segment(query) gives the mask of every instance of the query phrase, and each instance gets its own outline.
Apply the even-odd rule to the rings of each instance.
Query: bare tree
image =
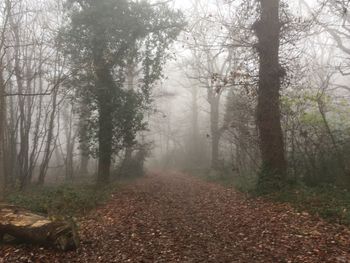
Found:
[[[80,103],[80,109],[79,107],[80,114],[78,126],[79,135],[79,139],[80,161],[80,165],[79,172],[80,176],[84,176],[88,175],[89,171],[88,172],[89,158],[89,148],[87,131],[85,127],[86,127],[86,122],[88,121],[90,112],[86,105],[84,101]]]
[[[5,63],[4,59],[6,54],[5,46],[6,44],[5,40],[7,28],[9,21],[11,10],[11,2],[8,0],[6,0],[4,4],[0,4],[0,8],[2,8],[0,15],[2,15],[2,22],[1,26],[0,39],[0,200],[4,199],[4,194],[6,186],[5,164],[4,163],[5,139],[4,137],[6,121],[6,97],[5,99],[6,92],[5,74],[4,69],[5,71]]]
[[[231,72],[232,54],[230,49],[225,48],[225,44],[227,37],[223,37],[224,33],[220,32],[221,25],[207,18],[212,16],[208,10],[208,5],[203,5],[199,1],[195,1],[193,8],[193,21],[186,41],[186,45],[191,51],[191,57],[186,63],[190,66],[190,70],[185,73],[188,78],[196,81],[198,86],[206,89],[206,97],[209,104],[210,135],[208,132],[208,137],[211,142],[211,167],[215,170],[219,169],[220,147],[220,139],[223,133],[223,127],[221,127],[220,114],[221,99],[228,81],[229,76]],[[194,109],[197,106],[193,105]]]
[[[62,119],[64,128],[65,138],[65,148],[60,147],[62,152],[62,156],[64,156],[64,160],[66,173],[66,179],[69,180],[73,180],[74,178],[74,154],[76,146],[76,140],[78,135],[79,129],[76,128],[75,121],[75,113],[74,105],[70,105],[66,103],[64,103],[64,109],[60,110],[62,111]],[[61,119],[57,120],[60,121]],[[62,145],[62,143],[59,144]]]

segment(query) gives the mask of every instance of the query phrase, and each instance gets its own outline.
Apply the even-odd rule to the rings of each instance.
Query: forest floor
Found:
[[[82,219],[80,227],[82,246],[76,251],[65,253],[39,247],[22,245],[15,247],[4,245],[0,248],[0,262],[9,263],[32,262],[107,262],[244,262],[248,263],[259,262],[316,262],[324,262],[341,263],[350,262],[350,230],[344,226],[330,224],[307,213],[299,213],[288,205],[275,203],[261,199],[247,198],[242,194],[222,186],[178,173],[172,172],[166,174],[154,173],[127,185],[113,195],[108,204],[98,208]]]

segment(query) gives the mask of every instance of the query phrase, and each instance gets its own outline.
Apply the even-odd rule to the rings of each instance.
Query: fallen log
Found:
[[[22,208],[6,204],[0,204],[0,242],[3,241],[3,236],[8,235],[20,241],[46,246],[55,247],[60,250],[66,251],[78,248],[79,243],[79,239],[76,227],[73,222],[65,221],[54,221],[42,215],[36,214]]]

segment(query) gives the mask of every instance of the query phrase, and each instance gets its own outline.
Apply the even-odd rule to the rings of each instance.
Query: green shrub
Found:
[[[341,224],[350,225],[350,192],[331,185],[324,185],[312,188],[301,185],[292,189],[286,190],[272,194],[270,197],[275,201],[284,202],[288,202],[298,209],[303,211],[307,211],[312,214],[317,215],[331,222]]]
[[[44,213],[54,217],[71,217],[83,214],[107,200],[111,193],[115,190],[116,186],[110,186],[103,189],[98,189],[93,185],[64,185],[58,186],[33,187],[24,192],[15,192],[8,195],[7,200],[9,203],[26,208],[34,212]]]
[[[256,189],[256,191],[255,191],[257,195],[265,195],[278,191],[280,191],[286,187],[289,187],[290,182],[288,181],[287,176],[282,175],[277,172],[269,167],[267,164],[263,164],[260,169],[260,170],[258,174],[258,179]]]
[[[276,186],[273,182],[262,188],[264,191],[265,197],[276,202],[282,202],[290,204],[300,211],[306,211],[311,214],[319,216],[333,223],[338,223],[350,226],[350,191],[345,189],[340,188],[330,184],[326,184],[316,187],[310,187],[295,180],[287,180],[284,186],[278,185],[279,190],[276,191]],[[198,170],[194,173],[188,172],[188,173],[207,181],[218,183],[227,187],[233,187],[241,192],[248,193],[253,195],[260,194],[257,190],[258,178],[255,174],[251,175],[233,176],[232,173],[223,174],[218,172],[213,172],[209,170],[204,170],[200,172]],[[266,191],[270,188],[270,192]]]
[[[244,193],[249,193],[251,194],[255,192],[257,184],[258,179],[256,175],[243,175],[245,176],[235,177],[234,181],[234,185],[237,190]]]
[[[185,172],[192,175],[200,178],[206,181],[211,182],[217,183],[226,187],[233,187],[242,192],[248,193],[252,193],[256,188],[257,180],[257,176],[254,174],[243,174],[238,176],[233,173],[232,170],[227,168],[220,170],[205,169],[197,170],[186,170]]]

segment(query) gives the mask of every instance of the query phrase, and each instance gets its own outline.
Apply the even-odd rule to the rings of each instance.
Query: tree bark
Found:
[[[79,246],[79,237],[74,223],[70,223],[65,221],[53,221],[43,216],[32,213],[24,209],[8,205],[0,204],[0,242],[4,235],[9,235],[21,241],[55,247],[64,251],[75,249]]]
[[[76,138],[78,135],[78,129],[75,129],[74,117],[74,113],[75,109],[74,105],[69,105],[67,104],[65,108],[62,112],[62,116],[63,118],[66,141],[65,140],[66,146],[66,154],[62,153],[65,165],[66,175],[66,180],[73,180],[75,175],[74,162],[74,154],[75,148]],[[60,119],[58,119],[59,123]]]
[[[269,178],[259,178],[264,181],[273,179],[278,184],[283,183],[286,175],[287,164],[285,157],[283,136],[281,127],[280,98],[280,93],[281,79],[285,73],[279,62],[280,30],[281,26],[279,18],[279,0],[260,0],[261,6],[261,18],[255,23],[254,27],[258,40],[257,48],[259,55],[259,84],[258,95],[257,118],[257,125],[259,130],[260,142],[260,148],[262,156],[263,165]]]
[[[130,175],[132,162],[132,157],[134,140],[131,138],[126,137],[125,144],[126,142],[125,153],[124,158],[121,165],[121,176],[125,177]],[[135,62],[131,58],[128,62],[126,78],[127,79],[126,88],[131,91],[134,90],[135,77],[137,76],[137,71]]]
[[[98,171],[97,182],[99,185],[108,184],[110,177],[110,173],[112,158],[113,127],[113,117],[112,113],[113,109],[113,103],[114,93],[116,88],[109,68],[104,60],[100,54],[97,54],[94,61],[96,80],[96,84],[98,91],[99,128],[98,135],[98,142],[99,146],[98,153]]]
[[[194,164],[196,166],[200,164],[200,142],[199,121],[199,116],[198,95],[198,89],[196,86],[192,86],[191,88],[192,108],[191,106],[192,114],[192,123],[191,121],[192,129],[192,139],[191,152]]]
[[[48,128],[47,126],[48,132],[47,130],[46,144],[43,159],[40,168],[38,180],[38,185],[43,185],[45,181],[45,179],[49,166],[50,161],[55,147],[54,142],[55,144],[55,139],[54,130],[55,126],[54,124],[57,113],[57,106],[58,87],[54,89],[52,96],[52,107],[49,119]]]
[[[6,105],[6,85],[4,77],[5,69],[4,62],[3,60],[5,56],[6,52],[5,46],[6,38],[5,38],[7,30],[7,26],[10,18],[12,5],[10,1],[6,0],[5,3],[5,7],[2,14],[2,22],[0,26],[1,30],[0,35],[0,201],[4,199],[5,195],[6,186],[5,161],[4,154],[5,156],[5,135],[6,115],[7,110]]]
[[[113,130],[112,121],[112,117],[111,112],[108,107],[104,106],[105,105],[100,105],[99,116],[99,133],[98,137],[99,141],[98,166],[98,173],[97,182],[99,185],[108,184],[110,177],[110,173],[112,154],[112,134]]]
[[[217,120],[218,115],[216,109],[212,109],[211,116],[211,123],[212,143],[211,148],[212,154],[211,163],[212,169],[218,169],[219,167],[219,137],[218,118]]]
[[[79,144],[80,156],[80,164],[79,175],[83,177],[88,175],[89,154],[88,135],[88,133],[86,129],[86,125],[90,114],[89,110],[87,106],[87,102],[83,101],[82,100],[80,107],[79,131],[79,139],[80,146]]]
[[[6,107],[5,88],[5,84],[3,76],[3,68],[1,64],[0,65],[0,201],[4,199],[5,195],[6,183],[6,179],[4,165],[4,138],[6,111]]]
[[[111,66],[107,62],[104,56],[105,51],[107,48],[107,43],[105,39],[106,38],[104,30],[100,26],[96,25],[96,38],[93,42],[93,65],[94,77],[96,92],[98,112],[98,162],[97,185],[103,185],[108,184],[110,177],[110,172],[112,160],[113,126],[113,103],[115,103],[117,87],[113,78]],[[94,5],[98,4],[97,1]]]
[[[216,93],[212,90],[208,90],[209,94],[210,110],[210,116],[211,138],[211,168],[215,170],[219,169],[219,145],[221,134],[220,136],[219,121],[219,110],[220,94],[214,94]]]
[[[80,176],[86,177],[89,173],[88,169],[89,163],[89,155],[85,153],[82,149],[80,155],[80,168],[79,172]]]

